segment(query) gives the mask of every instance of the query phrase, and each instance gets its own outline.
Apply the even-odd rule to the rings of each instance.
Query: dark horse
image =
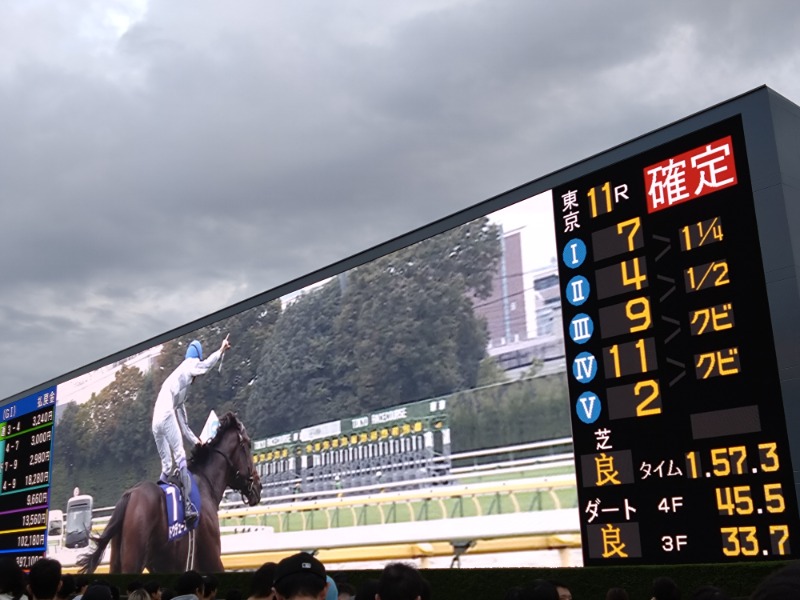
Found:
[[[102,534],[94,539],[96,546],[94,551],[81,557],[78,562],[84,572],[92,573],[101,561],[105,548],[111,543],[110,573],[141,573],[145,567],[151,572],[182,572],[187,569],[187,558],[189,550],[189,535],[168,544],[165,495],[155,482],[141,482],[125,492],[115,507],[112,515]],[[189,469],[193,474],[201,495],[201,515],[195,534],[195,561],[190,567],[206,573],[223,572],[218,507],[227,486],[241,492],[251,506],[259,504],[262,485],[253,463],[250,440],[243,425],[234,413],[229,412],[220,419],[217,435],[206,444],[197,447],[189,461]]]

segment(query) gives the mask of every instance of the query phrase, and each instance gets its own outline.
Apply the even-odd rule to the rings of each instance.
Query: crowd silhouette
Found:
[[[61,564],[56,560],[44,558],[33,564],[26,574],[11,555],[0,557],[0,600],[137,600],[266,600],[435,600],[439,595],[415,566],[400,562],[391,562],[384,567],[378,579],[364,579],[357,587],[351,584],[344,573],[329,574],[323,563],[309,553],[301,552],[287,557],[277,563],[266,563],[252,573],[248,590],[228,589],[221,593],[217,576],[190,570],[180,575],[172,588],[164,588],[157,579],[131,582],[123,594],[120,589],[101,579],[92,580],[82,575],[62,574]],[[731,596],[723,588],[706,585],[683,594],[677,582],[666,576],[654,578],[650,595],[640,600],[775,600],[800,600],[800,564],[792,564],[770,574],[747,596]],[[536,579],[525,585],[497,591],[497,598],[507,600],[604,600],[574,597],[569,583],[563,581]],[[635,600],[624,587],[611,587],[604,595],[605,600]],[[441,597],[452,597],[452,590],[442,590]]]

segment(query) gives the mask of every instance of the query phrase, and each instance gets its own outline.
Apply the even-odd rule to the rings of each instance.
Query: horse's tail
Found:
[[[116,537],[121,534],[124,518],[132,490],[127,490],[123,495],[115,507],[110,519],[101,535],[90,537],[96,544],[95,551],[81,555],[76,564],[80,567],[80,572],[90,574],[94,572],[98,566],[102,558],[107,545]]]

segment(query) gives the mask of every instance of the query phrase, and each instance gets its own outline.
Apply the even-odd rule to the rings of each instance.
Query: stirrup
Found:
[[[184,509],[184,519],[187,525],[191,525],[199,519],[199,513],[193,503],[190,501],[186,503]]]
[[[177,486],[181,491],[183,488],[182,479],[179,470],[175,469],[168,477],[166,483]]]

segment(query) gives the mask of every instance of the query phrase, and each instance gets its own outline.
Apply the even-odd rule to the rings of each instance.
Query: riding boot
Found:
[[[197,509],[191,501],[190,494],[192,487],[191,477],[186,467],[182,466],[180,469],[181,480],[183,489],[183,495],[185,508],[185,512],[184,514],[187,525],[191,525],[200,517]]]

